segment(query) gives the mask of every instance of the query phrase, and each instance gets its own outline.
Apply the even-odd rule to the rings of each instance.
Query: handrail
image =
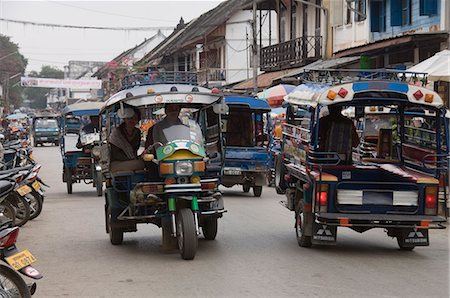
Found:
[[[421,162],[422,162],[423,167],[427,169],[433,169],[437,170],[444,171],[448,169],[449,158],[450,158],[449,154],[443,153],[441,154],[428,154],[423,157]],[[434,166],[429,166],[431,165],[436,165]],[[429,160],[432,159],[434,160]]]
[[[159,71],[155,70],[155,71],[136,73],[129,74],[124,77],[122,81],[122,89],[130,88],[135,86],[157,84],[165,83],[170,84],[187,84],[196,85],[198,84],[197,77],[197,73],[193,72],[173,71]]]

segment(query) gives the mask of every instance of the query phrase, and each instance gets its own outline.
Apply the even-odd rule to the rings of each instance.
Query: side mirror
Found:
[[[224,103],[221,103],[213,105],[213,111],[217,114],[223,115],[227,115],[229,112],[229,106]]]

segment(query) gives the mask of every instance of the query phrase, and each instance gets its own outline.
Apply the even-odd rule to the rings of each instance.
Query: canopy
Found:
[[[28,115],[23,113],[14,113],[16,114],[11,114],[6,117],[6,119],[11,120],[16,120],[23,119],[28,117]]]
[[[104,104],[104,102],[79,102],[81,103],[76,103],[65,107],[62,113],[66,115],[71,114],[76,116],[93,115],[98,115],[101,108]]]
[[[410,68],[408,71],[428,73],[428,80],[433,81],[445,81],[450,82],[450,50],[444,50],[437,53],[433,56]]]
[[[284,96],[285,96],[294,90],[296,86],[287,84],[281,84],[274,86],[267,89],[257,94],[258,98],[267,100],[270,106],[274,107],[279,106],[283,103]]]
[[[265,100],[257,99],[252,97],[248,97],[236,95],[231,95],[233,96],[225,96],[225,103],[228,105],[242,105],[247,106],[251,109],[264,110],[270,110],[270,106],[269,105]]]

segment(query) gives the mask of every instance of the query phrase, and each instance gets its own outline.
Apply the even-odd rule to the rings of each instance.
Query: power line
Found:
[[[66,25],[64,24],[55,24],[43,23],[27,21],[8,19],[4,18],[0,18],[0,21],[23,24],[24,25],[30,25],[46,27],[57,28],[85,29],[100,30],[128,31],[147,31],[170,30],[174,30],[174,27],[165,26],[143,27],[111,27],[89,26]]]
[[[49,1],[49,2],[60,5],[64,6],[71,7],[86,11],[98,13],[106,15],[110,15],[124,17],[129,18],[146,20],[153,21],[165,22],[176,23],[176,21],[172,21],[160,19],[154,19],[142,17],[133,16],[125,15],[114,13],[107,12],[90,9],[77,6],[65,3],[54,1]]]

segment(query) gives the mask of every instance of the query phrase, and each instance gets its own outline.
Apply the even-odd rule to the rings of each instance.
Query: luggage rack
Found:
[[[131,88],[136,86],[158,84],[183,84],[198,85],[197,76],[197,72],[168,71],[159,71],[155,70],[153,71],[137,73],[127,74],[122,81],[122,86],[121,90]]]
[[[392,81],[407,82],[414,83],[420,82],[421,86],[425,86],[428,82],[427,73],[419,72],[414,72],[405,70],[387,69],[305,69],[303,73],[299,74],[300,78],[305,82],[309,82],[331,84],[338,84],[351,83],[357,81],[387,80]]]

